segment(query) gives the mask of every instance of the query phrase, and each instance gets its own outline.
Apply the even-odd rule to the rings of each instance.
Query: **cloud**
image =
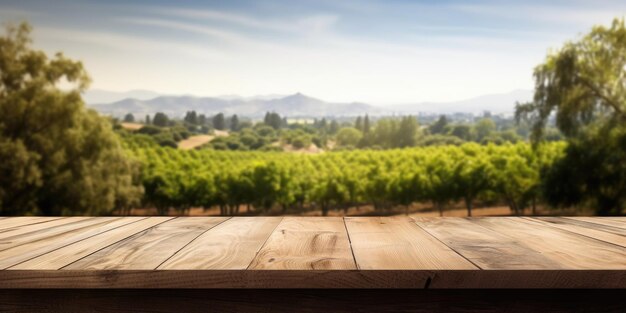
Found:
[[[532,87],[532,67],[543,60],[547,48],[574,37],[578,31],[588,30],[586,23],[622,12],[618,3],[609,11],[606,5],[597,5],[586,11],[592,4],[552,5],[521,3],[450,2],[438,3],[387,1],[340,1],[324,0],[307,2],[278,0],[251,7],[230,2],[227,9],[209,4],[197,4],[193,9],[149,4],[80,4],[60,0],[60,5],[14,5],[23,12],[0,10],[0,16],[16,16],[37,8],[47,16],[34,18],[36,43],[52,51],[63,50],[71,57],[83,59],[96,80],[94,87],[117,90],[143,88],[168,93],[190,93],[200,95],[211,95],[228,93],[244,95],[302,92],[333,101],[361,101],[379,103],[456,100],[488,93]]]
[[[500,6],[488,4],[456,4],[449,6],[451,8],[474,14],[483,15],[488,15],[502,18],[511,19],[542,22],[565,25],[574,25],[602,23],[604,24],[610,22],[613,18],[623,16],[626,12],[626,6],[622,5],[619,9],[614,6],[610,8],[589,7],[573,6],[569,7],[565,6],[543,5],[532,4],[520,5],[513,5],[509,4]]]
[[[245,14],[204,9],[196,10],[172,8],[154,8],[152,12],[158,13],[166,16],[200,20],[206,19],[230,23],[251,28],[282,32],[285,33],[316,33],[330,29],[339,20],[339,16],[332,14],[317,14],[294,18],[270,19],[253,17]]]
[[[0,19],[4,23],[18,23],[23,21],[27,21],[31,20],[36,17],[41,17],[45,15],[45,13],[30,10],[18,9],[2,7],[0,10]]]
[[[98,46],[121,51],[132,51],[142,53],[148,53],[152,51],[169,51],[196,58],[219,60],[227,57],[224,53],[217,50],[201,46],[185,43],[173,41],[153,40],[142,37],[109,32],[68,29],[64,28],[44,27],[35,29],[35,36],[43,38],[50,41],[73,42],[82,44],[86,47]]]

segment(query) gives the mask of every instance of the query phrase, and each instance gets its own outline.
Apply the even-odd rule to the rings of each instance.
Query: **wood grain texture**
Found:
[[[626,218],[622,217],[564,217],[564,218],[577,220],[582,221],[610,226],[620,228],[626,228]]]
[[[98,251],[69,265],[64,269],[81,269],[85,270],[106,269],[134,269],[138,270],[145,269],[155,269],[161,264],[201,234],[229,218],[225,217],[193,217],[191,218],[179,218],[167,221],[124,239],[108,247]]]
[[[556,269],[563,268],[560,264],[546,257],[541,253],[525,246],[523,242],[473,223],[469,219],[452,217],[440,218],[420,218],[414,217],[415,222],[421,227],[482,269]]]
[[[342,217],[312,217],[308,218],[290,217],[285,217],[280,223],[250,265],[249,269],[262,269],[287,270],[291,269],[308,270],[337,270],[356,269],[344,223]]]
[[[556,217],[539,217],[530,219],[540,221],[550,226],[569,231],[596,239],[624,247],[626,247],[626,227],[622,228],[584,221],[584,220],[571,219]]]
[[[50,221],[43,223],[38,223],[18,226],[4,229],[0,233],[0,251],[20,243],[23,242],[34,241],[47,236],[53,235],[59,232],[68,231],[88,225],[90,223],[97,223],[96,219],[92,217],[68,217]]]
[[[618,244],[624,230],[619,219],[592,219],[506,217],[502,218],[437,218],[412,220],[406,217],[347,218],[275,217],[198,218],[144,217],[66,217],[35,224],[25,224],[0,230],[0,254],[18,263],[5,270],[0,270],[0,288],[256,288],[590,288],[618,288],[626,286],[626,249]],[[470,264],[477,264],[482,270]]]
[[[346,217],[345,221],[358,269],[477,269],[474,265],[416,225],[413,220],[407,217]]]
[[[97,218],[79,217],[70,217],[48,222],[47,223],[26,225],[6,230],[6,232],[0,233],[0,251],[3,251],[17,247],[21,245],[28,244],[42,240],[46,240],[51,237],[55,237],[65,234],[70,234],[95,224],[102,223]]]
[[[211,229],[203,234],[160,266],[159,269],[234,269],[245,270],[250,264],[276,227],[281,221],[283,217],[234,217],[229,220]]]
[[[545,226],[538,222],[512,217],[490,217],[486,218],[475,218],[470,221],[511,237],[528,247],[541,253],[552,260],[559,263],[563,268],[572,269],[592,269],[596,270],[603,269],[626,269],[626,249],[618,246],[560,229]]]
[[[63,217],[40,217],[37,216],[33,217],[3,217],[0,220],[0,233],[4,231],[4,230],[8,228],[12,228],[26,225],[33,224],[43,223],[62,218]]]
[[[0,252],[0,269],[4,269],[68,245],[108,231],[112,229],[144,219],[143,217],[104,217],[95,219],[87,220],[80,224],[64,224],[64,226],[51,229],[47,232],[43,232],[46,236],[40,236],[35,240],[25,241],[4,250]],[[6,239],[11,241],[11,238]]]
[[[57,270],[93,253],[128,237],[164,222],[173,218],[171,217],[149,217],[132,223],[121,226],[107,232],[99,234],[52,251],[48,253],[13,266],[7,270],[23,269],[42,270]]]

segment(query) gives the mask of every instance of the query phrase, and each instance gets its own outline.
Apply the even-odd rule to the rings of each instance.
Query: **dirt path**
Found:
[[[214,130],[214,135],[200,135],[192,136],[186,139],[179,142],[178,144],[178,148],[184,150],[188,150],[196,148],[205,144],[212,140],[216,137],[223,137],[229,135],[227,131]]]
[[[145,124],[137,123],[122,122],[121,125],[124,129],[133,130],[133,131],[141,129],[144,125]]]

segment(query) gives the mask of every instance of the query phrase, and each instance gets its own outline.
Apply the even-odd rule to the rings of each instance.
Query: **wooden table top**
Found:
[[[388,217],[3,217],[0,221],[0,288],[510,288],[626,288],[626,217],[535,217],[432,218]]]

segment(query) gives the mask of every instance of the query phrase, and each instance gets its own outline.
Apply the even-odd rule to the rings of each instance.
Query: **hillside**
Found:
[[[279,112],[286,116],[304,116],[311,117],[334,116],[351,116],[367,114],[377,115],[384,114],[390,111],[363,103],[333,103],[310,97],[299,93],[277,98],[270,97],[248,98],[239,98],[235,97],[229,98],[182,96],[159,96],[153,99],[145,100],[130,98],[115,102],[102,104],[93,104],[92,107],[104,114],[120,116],[130,112],[138,116],[162,111],[170,116],[183,116],[187,111],[194,110],[200,114],[212,115],[221,112],[228,115],[233,114],[252,117],[260,117],[269,111]]]

